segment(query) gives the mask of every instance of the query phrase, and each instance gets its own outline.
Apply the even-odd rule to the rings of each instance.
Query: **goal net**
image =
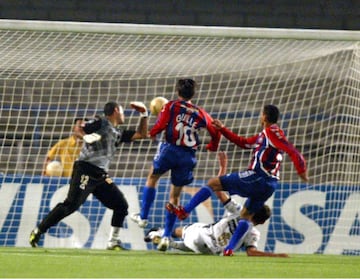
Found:
[[[260,132],[259,115],[264,104],[277,104],[281,113],[280,125],[290,140],[307,160],[310,181],[307,185],[300,181],[289,157],[285,156],[281,171],[280,187],[268,202],[273,211],[270,221],[258,227],[262,234],[259,249],[278,252],[305,253],[360,254],[360,32],[322,31],[163,26],[12,21],[0,21],[0,136],[1,140],[0,151],[0,245],[28,246],[28,234],[56,203],[64,199],[68,185],[68,178],[42,176],[42,169],[47,152],[58,140],[70,136],[75,117],[91,117],[102,112],[103,105],[110,100],[118,101],[125,109],[125,127],[135,127],[139,120],[138,114],[132,111],[129,105],[130,101],[141,101],[148,105],[153,97],[162,96],[168,99],[176,99],[175,85],[178,78],[191,77],[197,81],[199,87],[193,101],[204,108],[215,118],[221,119],[226,126],[243,136],[251,136]],[[90,197],[81,208],[49,231],[40,244],[49,247],[73,247],[104,248],[110,228],[111,213],[94,198]],[[149,139],[122,145],[111,166],[110,174],[128,198],[130,212],[139,212],[142,190],[158,144]],[[181,203],[185,204],[198,189],[218,172],[217,153],[210,153],[201,148],[197,153],[198,163],[194,174],[196,180],[184,190]],[[160,180],[154,205],[150,213],[149,227],[164,226],[164,205],[168,198],[169,175]],[[247,169],[251,156],[250,151],[241,149],[223,138],[219,147],[227,152],[229,159],[229,172]],[[185,224],[196,221],[213,222],[222,216],[224,210],[216,198],[212,199],[198,207],[188,220],[177,224]],[[122,240],[130,249],[153,249],[143,243],[144,230],[140,229],[128,219],[122,232]],[[209,138],[205,131],[202,135],[203,147]],[[155,122],[157,117],[149,116],[150,128]]]

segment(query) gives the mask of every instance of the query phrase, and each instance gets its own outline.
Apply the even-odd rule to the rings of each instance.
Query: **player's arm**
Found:
[[[101,127],[102,126],[102,122],[101,117],[97,116],[95,118],[88,121],[82,123],[81,126],[82,129],[85,134],[83,137],[84,142],[91,144],[100,140],[102,136],[96,133]]]
[[[85,134],[89,134],[93,133],[97,131],[101,128],[102,122],[101,118],[99,117],[95,117],[95,118],[88,121],[83,122],[81,125],[81,127]]]
[[[173,102],[171,101],[164,105],[162,110],[158,116],[157,120],[153,127],[151,129],[149,133],[151,138],[154,139],[155,139],[156,135],[162,132],[167,126],[170,119],[170,108]]]
[[[215,128],[212,124],[213,120],[211,116],[206,112],[203,110],[202,109],[203,115],[204,113],[206,124],[206,129],[207,129],[209,133],[211,138],[210,142],[206,145],[206,149],[210,151],[216,151],[218,148],[221,137],[221,134],[219,130]]]
[[[219,167],[218,176],[222,176],[226,174],[227,169],[227,165],[228,161],[227,155],[224,151],[220,151],[218,154]],[[222,203],[224,205],[230,202],[231,200],[231,199],[227,193],[228,192],[220,191],[215,191],[215,193],[218,198]]]
[[[131,102],[130,104],[132,108],[139,112],[140,114],[140,120],[137,129],[133,135],[132,134],[131,141],[133,141],[139,139],[144,139],[148,137],[148,112],[146,106],[141,102]]]
[[[214,119],[212,123],[213,126],[218,130],[219,130],[222,135],[230,141],[239,146],[245,149],[250,149],[255,147],[257,142],[258,135],[248,138],[243,137],[238,135],[229,129],[218,119]]]
[[[268,252],[257,250],[257,248],[253,246],[250,246],[246,248],[247,257],[248,256],[265,257],[289,257],[288,254],[284,253],[276,253]]]
[[[271,126],[265,129],[266,133],[266,134],[269,139],[273,145],[277,148],[286,152],[290,157],[296,169],[299,176],[306,182],[309,180],[307,173],[306,162],[304,158],[300,152],[287,140],[283,132],[279,127],[275,126]]]

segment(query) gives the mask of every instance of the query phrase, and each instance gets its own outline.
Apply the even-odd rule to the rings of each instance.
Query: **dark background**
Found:
[[[218,26],[253,27],[289,28],[297,28],[359,30],[360,24],[360,0],[352,0],[334,1],[324,0],[320,1],[310,0],[299,1],[295,0],[276,0],[272,1],[262,0],[177,0],[122,0],[92,0],[9,0],[5,1],[0,0],[0,19],[15,19],[38,20],[95,22],[120,23],[162,24]]]

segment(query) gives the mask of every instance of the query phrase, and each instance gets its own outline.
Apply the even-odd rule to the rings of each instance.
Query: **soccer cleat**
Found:
[[[127,249],[123,246],[121,241],[119,240],[115,241],[112,241],[108,242],[107,248],[105,249],[110,250],[119,251],[124,250],[122,251],[129,250]]]
[[[37,228],[33,230],[32,230],[29,238],[29,242],[32,247],[36,248],[38,246],[38,242],[39,242],[41,236],[41,232]]]
[[[147,242],[152,242],[154,244],[159,244],[161,240],[161,237],[163,233],[163,229],[159,228],[151,228],[146,234],[145,238],[144,236],[144,241]]]
[[[170,213],[172,214],[176,214],[176,206],[169,202],[167,202],[165,206],[166,210]]]
[[[232,249],[225,249],[223,252],[223,256],[233,256],[234,254]]]
[[[169,202],[167,202],[165,206],[166,210],[171,213],[176,215],[179,220],[185,220],[189,215],[189,213],[185,211],[183,207],[181,206],[176,206],[172,204]]]
[[[176,212],[176,216],[177,216],[179,220],[185,220],[189,215],[189,213],[185,211],[185,210],[182,206],[178,206]]]
[[[147,226],[148,222],[148,220],[146,219],[142,219],[139,213],[134,213],[132,214],[131,214],[130,218],[133,222],[137,223],[140,228],[145,228]]]
[[[157,250],[161,251],[165,251],[169,248],[170,244],[170,241],[168,237],[164,237],[162,238],[161,238],[160,242],[157,247]]]

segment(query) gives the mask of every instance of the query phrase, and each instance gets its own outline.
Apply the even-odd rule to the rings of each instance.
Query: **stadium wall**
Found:
[[[197,25],[210,26],[258,27],[279,28],[306,28],[325,29],[358,30],[359,24],[360,2],[351,0],[293,1],[276,0],[270,1],[252,1],[248,0],[236,1],[226,1],[204,0],[192,1],[188,0],[174,1],[163,0],[151,1],[144,1],[125,0],[121,1],[109,0],[94,1],[72,0],[53,1],[25,0],[17,1],[9,0],[0,2],[0,19],[19,19],[40,20],[124,23],[153,24]]]

